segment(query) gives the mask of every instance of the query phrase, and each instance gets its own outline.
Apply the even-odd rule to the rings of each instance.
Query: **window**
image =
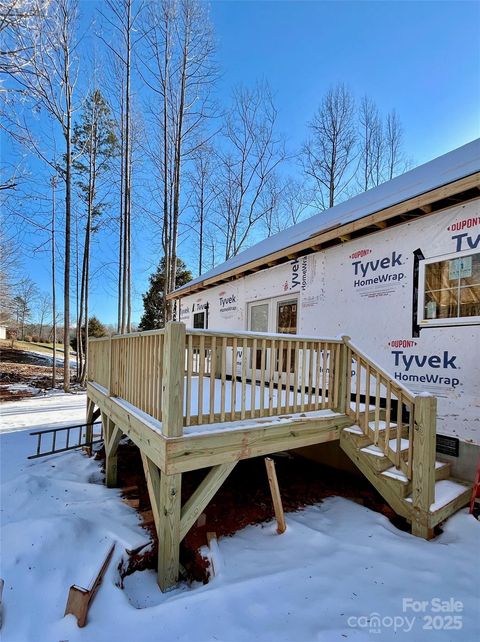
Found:
[[[200,329],[204,329],[206,328],[205,321],[206,314],[203,310],[202,312],[194,313],[193,318],[193,328]]]
[[[432,259],[428,259],[420,263],[419,322],[421,326],[433,325],[437,326],[444,325],[480,323],[480,253],[462,252]]]

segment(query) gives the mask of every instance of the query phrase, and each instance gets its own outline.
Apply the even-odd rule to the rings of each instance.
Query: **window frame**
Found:
[[[207,329],[208,324],[207,319],[207,313],[206,309],[193,313],[192,326],[195,329]],[[200,315],[203,315],[203,325],[200,327],[195,325],[195,317],[200,317]]]
[[[480,249],[468,249],[460,252],[456,252],[423,259],[419,263],[418,290],[418,300],[417,315],[419,328],[432,327],[443,327],[463,325],[476,325],[480,324],[480,315],[476,316],[462,317],[453,317],[441,319],[429,319],[425,318],[425,292],[426,282],[425,278],[426,266],[433,263],[446,262],[453,259],[463,258],[469,256],[480,255]]]

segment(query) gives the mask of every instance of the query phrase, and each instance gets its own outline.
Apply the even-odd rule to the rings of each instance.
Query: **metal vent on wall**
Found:
[[[459,457],[459,439],[453,437],[442,435],[436,434],[436,451],[441,454],[449,455],[455,457]]]

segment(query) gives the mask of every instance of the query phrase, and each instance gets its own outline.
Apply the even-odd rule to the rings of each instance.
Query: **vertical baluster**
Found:
[[[374,441],[375,445],[378,445],[379,437],[380,415],[380,389],[381,385],[380,374],[375,370],[376,385],[375,390],[375,404],[374,427],[375,432],[374,437]]]
[[[332,409],[335,407],[335,387],[334,383],[335,367],[335,344],[329,343],[329,361],[328,384],[328,407]]]
[[[355,356],[356,362],[356,380],[355,403],[355,418],[358,425],[360,418],[360,410],[361,390],[362,366],[360,357],[357,355]]]
[[[279,344],[278,357],[277,382],[277,414],[281,413],[282,404],[283,388],[283,369],[284,365],[283,361],[284,357],[284,340],[280,340]]]
[[[398,469],[400,466],[400,453],[401,437],[403,425],[403,396],[400,390],[397,396],[398,400],[397,415],[397,432],[396,443],[395,464]]]
[[[221,417],[221,421],[224,422],[225,420],[225,409],[226,387],[226,366],[227,344],[227,337],[222,337],[221,358],[221,405],[220,409]]]
[[[414,429],[414,411],[413,406],[410,401],[408,404],[409,417],[408,438],[408,450],[407,471],[407,475],[408,479],[412,479],[412,469],[413,451]]]
[[[313,348],[313,344],[310,341],[308,349],[308,402],[309,410],[311,410],[312,401],[313,395],[313,381],[314,361],[313,357],[314,353]]]
[[[306,363],[307,351],[307,342],[303,340],[302,345],[302,359],[300,377],[300,389],[301,393],[300,402],[300,411],[303,412],[305,408],[305,401],[307,377],[307,367]]]
[[[247,339],[243,337],[242,345],[241,378],[241,419],[244,419],[246,414],[246,390],[247,368]]]
[[[276,354],[275,345],[276,347],[276,342],[273,338],[270,341],[270,358],[269,381],[269,415],[272,415],[273,411],[273,402],[274,380],[275,364]]]
[[[291,382],[291,367],[292,343],[289,339],[286,343],[287,347],[286,371],[285,376],[285,412],[289,413],[290,409]]]
[[[385,423],[385,433],[384,454],[387,455],[388,453],[388,445],[390,438],[391,413],[391,384],[390,380],[386,380],[386,400]]]
[[[315,391],[314,406],[315,410],[319,410],[320,394],[320,368],[321,360],[320,362],[321,347],[321,343],[316,343],[315,346]]]
[[[238,338],[234,337],[232,343],[232,377],[231,400],[231,421],[235,420],[236,404],[236,385],[237,381],[236,377],[237,363],[237,339]]]
[[[364,421],[364,425],[363,430],[365,435],[368,435],[369,429],[370,400],[370,379],[371,375],[370,370],[370,366],[367,362],[365,369],[366,380],[365,385],[365,406]]]
[[[198,386],[198,424],[203,424],[203,391],[204,381],[205,359],[205,336],[200,334],[199,355],[199,363]]]
[[[352,385],[351,381],[352,375],[352,351],[350,347],[351,346],[347,346],[347,371],[346,388],[345,392],[346,396],[345,405],[346,415],[351,414],[351,399],[352,395],[351,390]]]
[[[267,351],[266,343],[266,339],[262,339],[261,357],[260,388],[260,411],[259,416],[261,417],[265,416],[264,412],[265,406],[265,391],[266,373]]]
[[[253,338],[253,344],[251,350],[251,387],[250,410],[250,416],[251,418],[255,417],[256,397],[256,384],[257,374],[256,370],[257,348],[257,338]]]
[[[328,357],[327,351],[328,349],[328,344],[323,342],[322,359],[322,409],[325,409],[327,404],[327,379]]]
[[[210,413],[209,417],[210,423],[214,423],[215,405],[216,382],[215,373],[215,369],[213,365],[216,359],[216,345],[217,341],[216,336],[211,337],[210,360],[210,366],[209,370],[210,378],[210,397],[209,401],[210,407]]]
[[[340,371],[340,344],[333,344],[332,347],[334,351],[334,370],[333,374],[334,382],[334,408],[338,408],[339,404],[339,388],[341,372]]]
[[[186,414],[185,425],[190,427],[191,423],[191,408],[192,386],[193,355],[193,335],[188,333],[187,342],[187,365],[186,388]]]

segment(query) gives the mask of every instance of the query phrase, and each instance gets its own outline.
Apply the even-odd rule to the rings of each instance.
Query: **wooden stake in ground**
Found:
[[[64,615],[71,614],[77,616],[77,623],[79,627],[85,626],[87,614],[90,604],[94,597],[102,580],[111,558],[115,547],[115,543],[113,543],[108,552],[99,571],[90,584],[88,588],[84,588],[73,584],[70,588]]]
[[[277,522],[277,533],[280,534],[284,533],[286,529],[283,507],[281,499],[275,467],[274,460],[266,456],[265,462],[274,508],[274,510]]]

